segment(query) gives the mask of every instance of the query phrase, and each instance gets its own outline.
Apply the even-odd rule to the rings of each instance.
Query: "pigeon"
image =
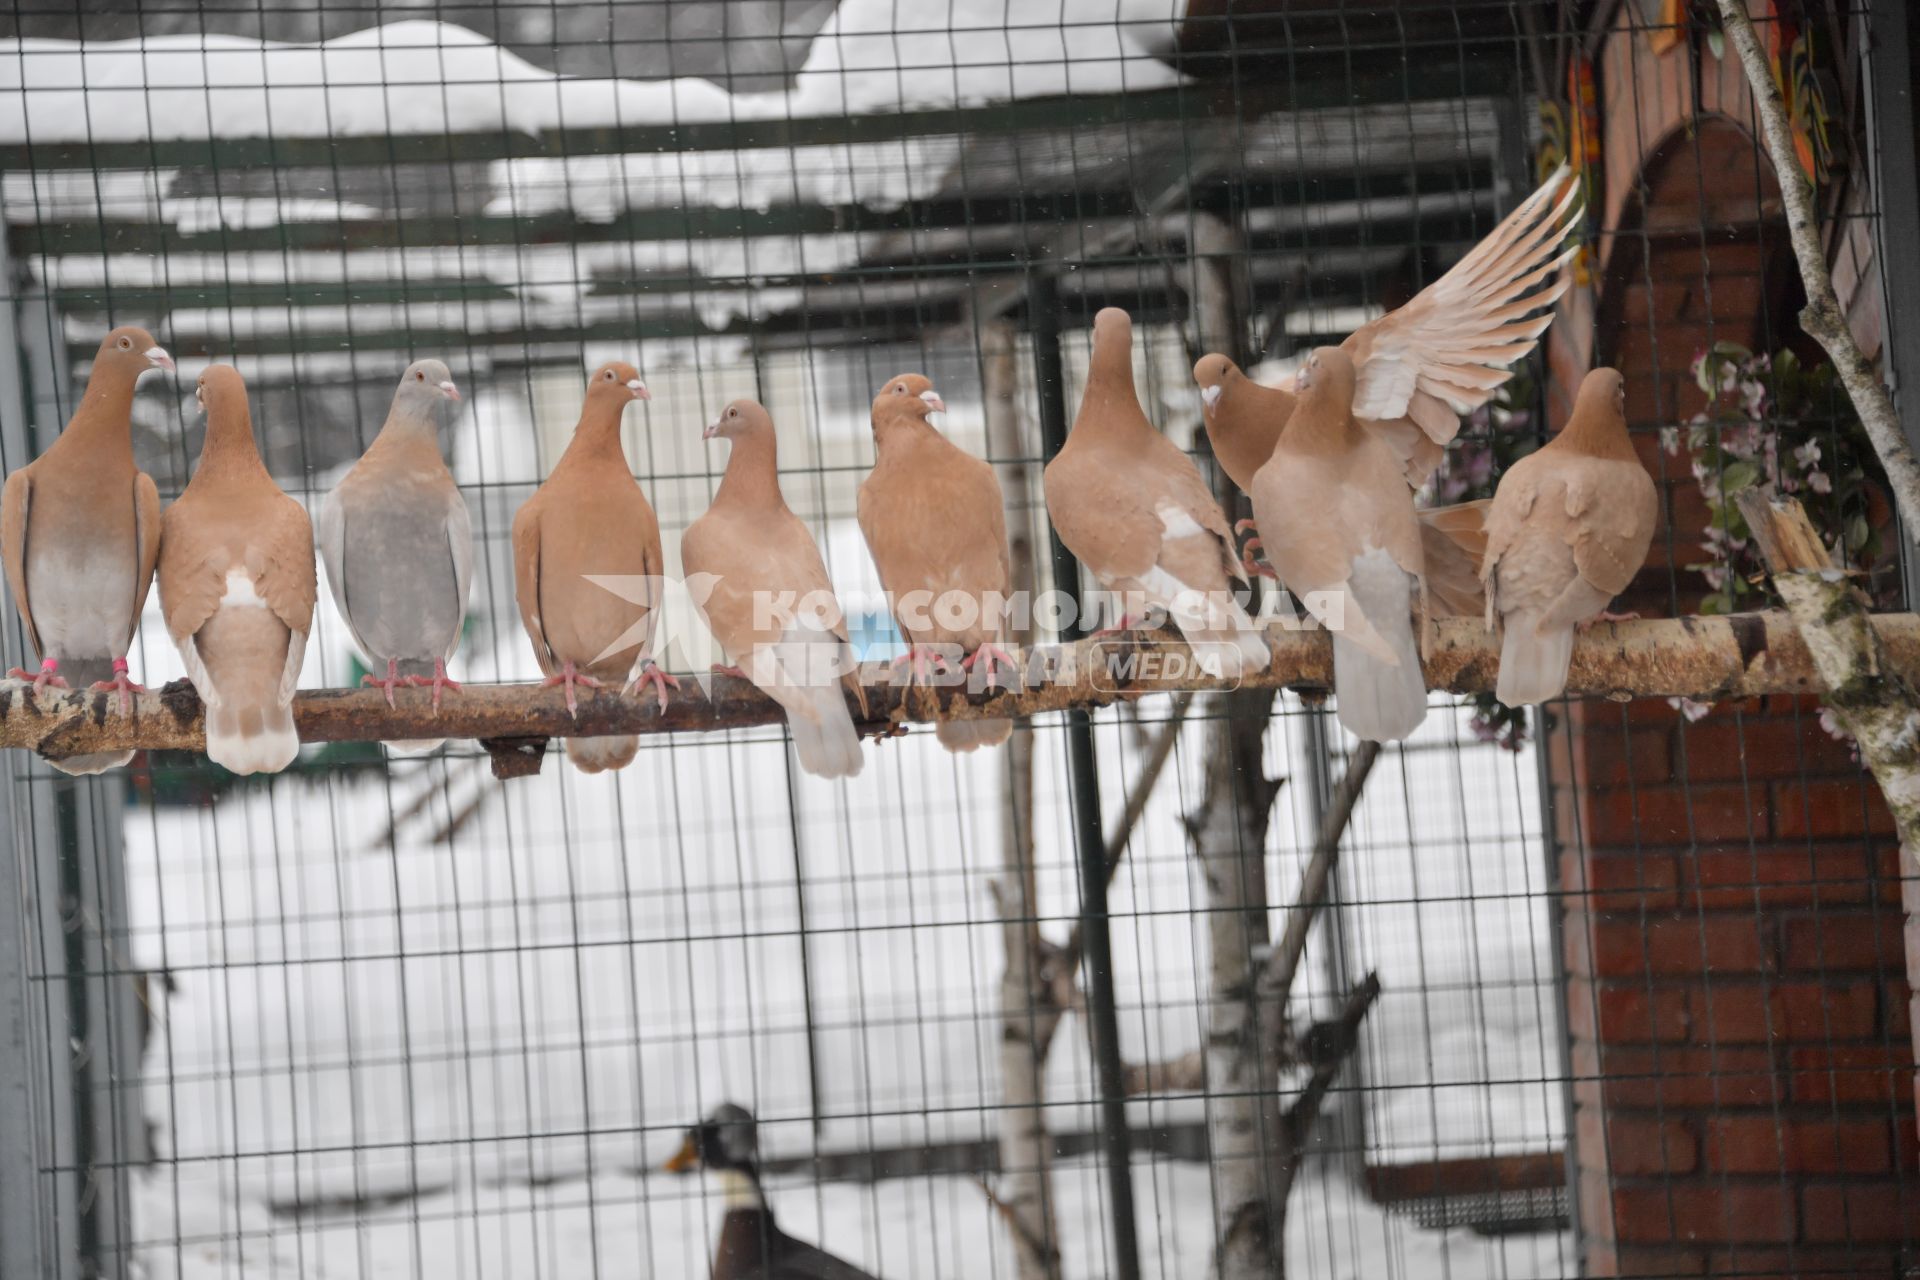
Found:
[[[129,679],[126,657],[151,583],[160,543],[160,501],[153,480],[135,466],[130,433],[131,408],[137,379],[151,368],[173,369],[173,361],[145,329],[121,326],[107,334],[95,356],[85,392],[65,431],[43,455],[10,474],[0,495],[0,555],[28,640],[41,660],[37,674],[14,668],[8,676],[32,681],[36,690],[68,687],[68,677],[115,693],[122,713],[130,713],[132,693],[143,690]],[[130,761],[133,751],[80,754],[50,763],[69,774],[97,774]]]
[[[158,573],[164,621],[205,706],[207,757],[234,773],[278,772],[295,760],[299,744],[291,709],[311,626],[317,587],[312,526],[304,507],[279,489],[261,460],[254,440],[246,387],[237,369],[213,364],[198,379],[197,396],[207,413],[208,427],[201,455],[188,486],[163,517]]]
[[[318,543],[333,598],[371,672],[362,682],[382,688],[391,707],[396,686],[428,686],[436,711],[446,690],[459,691],[460,685],[447,677],[446,665],[461,640],[471,575],[472,543],[468,509],[439,451],[436,418],[439,405],[461,398],[445,364],[431,359],[414,362],[403,374],[385,424],[362,458],[351,468],[325,500],[318,519]],[[409,754],[433,751],[443,740],[388,742],[389,749]]]
[[[1354,418],[1386,445],[1410,486],[1418,489],[1436,469],[1463,416],[1480,407],[1512,376],[1511,366],[1532,352],[1553,318],[1552,306],[1572,283],[1563,267],[1577,249],[1564,246],[1581,213],[1580,185],[1564,164],[1444,275],[1400,307],[1360,327],[1340,345],[1355,367]],[[1206,427],[1217,459],[1244,492],[1268,457],[1292,411],[1292,388],[1260,386],[1222,355],[1207,355],[1194,366]],[[1434,583],[1464,581],[1464,567],[1446,546],[1447,537],[1426,536],[1443,561],[1434,566]],[[1477,600],[1454,600],[1451,589],[1439,597],[1443,608],[1458,603],[1469,616],[1480,612]]]
[[[983,685],[995,687],[995,665],[1018,666],[1003,648],[1005,603],[1011,590],[1011,561],[1002,490],[991,466],[960,449],[930,424],[930,414],[945,411],[945,404],[924,375],[906,374],[891,380],[876,397],[871,411],[877,461],[858,493],[858,520],[899,627],[912,649],[904,659],[916,676],[955,657],[966,672],[984,665]],[[1007,741],[1013,728],[1010,719],[941,721],[936,738],[951,751],[962,752]]]
[[[1202,395],[1204,422],[1217,460],[1235,485],[1250,496],[1253,477],[1270,457],[1296,402],[1291,387],[1269,387],[1247,375],[1225,355],[1209,354],[1195,364],[1193,375]],[[1428,584],[1437,616],[1479,617],[1484,611],[1484,596],[1480,583],[1481,556],[1485,548],[1484,515],[1489,500],[1483,500],[1418,510]],[[1410,486],[1418,489],[1445,452],[1407,419],[1392,423],[1363,422],[1362,427],[1385,443],[1399,462]],[[1263,542],[1255,535],[1243,545],[1243,563],[1250,572],[1269,572],[1251,556]]]
[[[1352,415],[1355,375],[1353,363],[1342,348],[1315,349],[1298,376],[1298,403],[1269,460],[1255,476],[1252,493],[1255,518],[1266,532],[1272,565],[1309,611],[1333,632],[1337,713],[1341,724],[1364,741],[1398,741],[1410,735],[1426,716],[1426,689],[1411,617],[1413,587],[1422,582],[1422,613],[1426,614],[1422,540],[1410,493],[1385,442],[1356,423]]]
[[[1659,516],[1656,486],[1628,437],[1624,413],[1624,381],[1616,369],[1597,368],[1584,377],[1568,424],[1542,448],[1515,463],[1502,477],[1487,518],[1488,545],[1483,569],[1487,627],[1504,631],[1496,688],[1497,699],[1507,706],[1541,703],[1564,692],[1576,627],[1603,616],[1609,601],[1626,589],[1645,561]]]
[[[1266,668],[1270,656],[1261,631],[1233,592],[1248,583],[1227,520],[1192,460],[1149,424],[1133,383],[1131,318],[1122,309],[1106,307],[1095,316],[1093,346],[1085,392],[1070,436],[1042,474],[1047,509],[1060,538],[1105,590],[1119,594],[1124,605],[1116,630],[1129,626],[1136,603],[1143,612],[1165,610],[1193,648],[1201,668],[1229,678]]]
[[[549,687],[562,686],[568,711],[577,715],[578,689],[617,684],[623,693],[653,688],[662,711],[678,681],[653,662],[652,646],[665,567],[657,517],[629,469],[620,438],[621,418],[628,404],[651,397],[634,366],[615,361],[592,374],[574,437],[546,480],[516,513],[512,529],[517,599],[524,626]],[[640,741],[632,734],[565,739],[567,758],[588,774],[624,767],[636,757]]]
[[[863,765],[858,734],[842,688],[851,687],[867,710],[843,619],[821,554],[805,524],[787,507],[778,485],[776,431],[767,410],[752,399],[730,402],[703,432],[703,439],[727,439],[732,451],[709,510],[688,526],[681,542],[686,578],[710,581],[713,589],[697,605],[718,644],[743,674],[785,709],[801,769],[822,778],[855,777]]]

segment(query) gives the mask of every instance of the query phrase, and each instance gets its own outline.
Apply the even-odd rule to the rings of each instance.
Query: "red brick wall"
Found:
[[[1884,805],[1846,747],[1823,732],[1813,700],[1782,698],[1722,706],[1693,724],[1660,701],[1558,707],[1545,726],[1561,881],[1575,1103],[1573,1144],[1584,1260],[1591,1275],[1920,1275],[1920,1173],[1899,852]],[[1697,575],[1676,567],[1697,559],[1706,510],[1684,460],[1660,452],[1657,428],[1685,421],[1704,401],[1688,370],[1693,354],[1719,338],[1772,347],[1792,336],[1798,300],[1784,228],[1774,217],[1772,177],[1742,125],[1746,90],[1708,57],[1702,65],[1696,116],[1686,46],[1660,57],[1622,28],[1598,61],[1605,125],[1601,290],[1563,316],[1552,337],[1553,403],[1562,412],[1587,361],[1616,365],[1627,377],[1630,422],[1663,495],[1661,530],[1627,606],[1655,616],[1692,609],[1702,590]],[[1850,292],[1862,316],[1878,305],[1871,277]]]

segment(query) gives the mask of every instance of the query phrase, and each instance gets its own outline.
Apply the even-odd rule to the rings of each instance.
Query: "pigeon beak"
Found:
[[[698,1163],[698,1154],[693,1138],[689,1135],[676,1152],[663,1166],[664,1172],[683,1173],[694,1169]]]
[[[460,401],[463,397],[452,380],[440,382],[439,387],[446,398],[455,401]]]
[[[702,432],[702,440],[710,440],[716,438],[720,435],[722,418],[717,418],[705,426]]]
[[[927,404],[931,412],[946,412],[947,408],[943,400],[936,391],[931,389],[921,392],[919,398]]]
[[[157,345],[148,349],[144,354],[151,366],[165,369],[171,371],[175,369],[175,362],[166,350]]]
[[[1216,412],[1223,389],[1220,385],[1216,384],[1201,388],[1200,395],[1205,413],[1210,416]]]
[[[631,379],[626,384],[634,399],[643,400],[651,400],[651,394],[642,381],[638,379]]]

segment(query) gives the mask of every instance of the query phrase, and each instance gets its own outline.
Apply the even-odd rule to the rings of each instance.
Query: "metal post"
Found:
[[[1110,1274],[1118,1280],[1138,1280],[1140,1272],[1131,1168],[1131,1145],[1115,998],[1103,831],[1091,718],[1086,711],[1067,712],[1068,766],[1081,897],[1081,921],[1089,1017],[1100,1104],[1102,1146],[1112,1217],[1114,1255]],[[1035,277],[1028,301],[1043,450],[1049,461],[1064,444],[1068,428],[1064,369],[1059,340],[1057,285],[1050,274]],[[1071,592],[1078,602],[1079,564],[1050,527],[1051,558],[1055,590]],[[1076,611],[1073,635],[1086,633],[1084,609]]]
[[[0,805],[16,856],[0,884],[0,1136],[17,1126],[20,1103],[28,1107],[24,1145],[1,1147],[0,1262],[10,1269],[23,1256],[36,1268],[21,1275],[83,1278],[128,1270],[130,1175],[146,1144],[140,1094],[140,1001],[126,961],[127,910],[120,830],[124,794],[120,778],[77,779],[57,773],[38,759],[10,765],[0,785]],[[73,404],[58,313],[45,290],[25,288],[0,244],[0,276],[8,288],[0,334],[0,462],[9,472],[36,456],[58,435]],[[13,655],[30,658],[14,612],[8,610]]]
[[[1902,318],[1894,302],[1920,297],[1920,243],[1911,232],[1920,216],[1920,181],[1916,178],[1914,87],[1909,62],[1910,47],[1909,0],[1875,0],[1863,16],[1868,146],[1871,191],[1879,207],[1875,228],[1875,255],[1881,275],[1884,343],[1881,363],[1910,445],[1920,448],[1920,324]],[[1916,531],[1908,530],[1908,538],[1901,540],[1908,607],[1920,600],[1920,558],[1911,541]]]

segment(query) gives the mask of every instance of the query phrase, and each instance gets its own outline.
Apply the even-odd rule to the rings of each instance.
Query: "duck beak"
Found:
[[[665,1172],[680,1173],[691,1171],[697,1167],[699,1158],[697,1149],[692,1136],[688,1135],[676,1152],[662,1167]]]
[[[144,355],[149,361],[151,366],[173,371],[176,367],[173,359],[165,349],[158,346],[148,348]]]
[[[1209,417],[1216,412],[1223,390],[1222,385],[1216,384],[1200,388],[1200,398],[1202,402],[1204,411]]]
[[[931,412],[946,412],[946,406],[943,400],[936,391],[931,389],[921,392],[919,397],[928,405]]]
[[[651,400],[651,394],[643,382],[638,379],[631,379],[626,384],[633,398],[640,400]]]
[[[460,401],[462,397],[454,382],[447,380],[438,384],[445,398],[454,401]]]

